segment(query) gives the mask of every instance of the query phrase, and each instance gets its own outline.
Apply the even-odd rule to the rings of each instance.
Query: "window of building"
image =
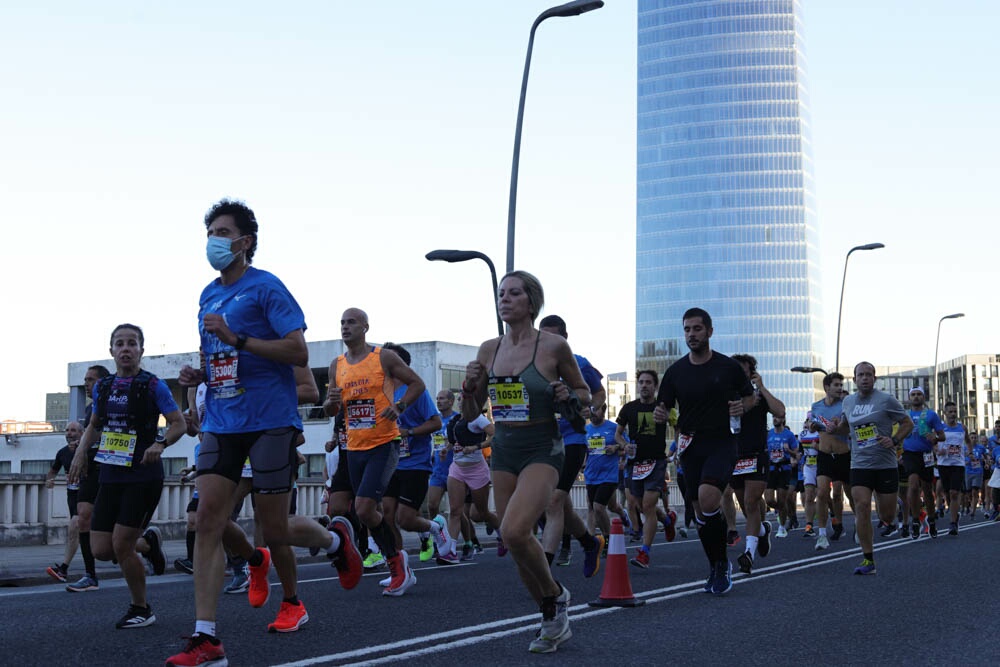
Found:
[[[188,459],[185,457],[162,458],[164,472],[165,476],[170,476],[181,475],[180,471],[184,468],[188,466]]]
[[[325,463],[325,454],[312,454],[306,456],[306,463],[299,467],[299,474],[300,478],[307,477],[322,477]]]
[[[45,474],[50,470],[51,460],[26,460],[21,462],[20,471],[21,474]]]
[[[11,461],[0,461],[0,474],[11,474]]]

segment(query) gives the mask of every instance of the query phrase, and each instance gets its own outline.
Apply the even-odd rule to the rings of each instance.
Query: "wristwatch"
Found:
[[[238,334],[237,339],[233,347],[237,350],[242,350],[245,346],[247,342],[248,338],[245,334]]]
[[[407,404],[401,400],[396,402],[394,406],[398,413],[402,414],[407,407]]]
[[[166,442],[165,437],[161,435],[158,435],[154,440],[154,444],[161,444],[165,448],[168,446]]]

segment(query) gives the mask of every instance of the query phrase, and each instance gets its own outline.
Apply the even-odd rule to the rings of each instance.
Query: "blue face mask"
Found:
[[[208,238],[206,251],[208,260],[213,269],[221,271],[230,266],[235,260],[235,256],[231,251],[231,245],[233,241],[243,238],[242,236],[235,239],[230,239],[222,237],[212,236]]]

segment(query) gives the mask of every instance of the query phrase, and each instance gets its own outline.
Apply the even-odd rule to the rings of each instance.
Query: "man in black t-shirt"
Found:
[[[626,452],[628,459],[626,463],[630,469],[629,493],[638,504],[643,517],[643,543],[631,564],[648,569],[650,561],[649,551],[657,530],[657,507],[667,468],[666,449],[666,423],[657,423],[654,417],[656,402],[655,394],[658,381],[657,373],[652,370],[639,370],[636,381],[639,398],[624,405],[618,415],[615,440]],[[665,519],[665,525],[672,529],[677,515],[671,512]],[[627,430],[629,439],[624,436]]]
[[[680,412],[677,427],[678,452],[684,469],[689,495],[693,498],[700,530],[699,535],[711,568],[704,590],[717,595],[726,594],[732,587],[731,574],[732,567],[726,555],[726,522],[721,512],[722,491],[728,484],[738,457],[737,443],[733,433],[739,430],[740,417],[755,404],[753,388],[740,365],[728,357],[711,350],[709,341],[713,332],[710,314],[699,308],[692,308],[685,312],[682,320],[685,338],[690,352],[668,368],[660,385],[654,417],[658,423],[666,423],[670,409],[676,404]]]
[[[79,542],[79,521],[77,515],[77,499],[78,485],[67,483],[66,492],[70,521],[67,527],[67,534],[63,561],[47,568],[46,572],[54,579],[62,583],[67,581],[68,567],[75,555]],[[65,436],[67,445],[60,449],[57,453],[46,476],[46,488],[50,489],[54,488],[54,481],[60,470],[68,474],[76,448],[83,433],[82,425],[74,420],[66,425]]]

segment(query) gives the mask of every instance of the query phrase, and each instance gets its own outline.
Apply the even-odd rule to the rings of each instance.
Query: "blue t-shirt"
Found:
[[[233,333],[264,340],[280,340],[293,331],[306,329],[304,316],[298,304],[279,279],[271,274],[251,266],[241,278],[231,285],[223,285],[218,278],[205,288],[200,298],[199,323],[201,346],[208,370],[209,388],[206,398],[206,416],[201,430],[214,433],[243,433],[291,426],[301,430],[302,421],[297,409],[298,402],[292,365],[274,361],[257,356],[245,350],[239,351],[204,330],[203,321],[206,314],[222,314]]]
[[[993,461],[994,467],[1000,465],[1000,445],[997,445],[992,449],[991,454]]]
[[[676,473],[679,476],[684,474],[682,466],[680,457],[676,457],[677,445],[677,441],[673,440],[670,445],[668,451],[668,456],[674,456],[674,458]]]
[[[141,461],[146,450],[153,442],[136,442],[131,467],[108,464],[101,464],[99,480],[101,484],[112,483],[132,483],[162,480],[164,476],[162,460],[154,465],[142,465]],[[111,391],[108,399],[103,430],[128,431],[128,400],[133,377],[115,377],[112,382]],[[159,414],[165,415],[179,410],[166,384],[154,376],[150,380],[149,389],[153,396]],[[93,390],[93,404],[96,410],[100,383],[95,383]]]
[[[791,462],[789,457],[785,450],[786,445],[789,450],[798,450],[798,444],[797,440],[790,429],[784,428],[780,433],[776,433],[773,428],[768,431],[767,441],[768,453],[771,471],[791,471]]]
[[[615,445],[615,434],[618,426],[610,420],[604,420],[601,424],[596,426],[588,421],[585,436],[587,440],[588,452],[584,473],[585,480],[587,485],[593,485],[605,483],[618,483],[618,467],[619,457],[617,452],[610,454],[605,454],[605,448],[610,445]]]
[[[934,410],[926,409],[920,411],[910,409],[908,413],[914,423],[914,428],[910,435],[905,438],[903,445],[903,450],[913,452],[931,452],[938,442],[930,442],[926,436],[931,433],[944,430],[945,426],[943,422]]]
[[[967,474],[981,474],[983,471],[983,460],[986,454],[986,447],[977,444],[972,447],[971,454],[965,455],[965,465]]]
[[[823,399],[816,402],[811,406],[811,411],[814,418],[818,418],[825,423],[831,422],[833,419],[841,417],[843,410],[843,401],[839,400],[828,406]],[[840,440],[845,444],[850,444],[849,436],[836,435],[835,437]]]
[[[431,471],[432,434],[425,434],[402,439],[400,446],[400,455],[396,470],[418,470]],[[424,390],[414,403],[406,408],[397,421],[399,427],[407,429],[418,427],[436,415],[440,415],[433,400],[428,392]],[[394,391],[394,401],[398,402],[406,392],[407,388],[404,384]]]
[[[447,431],[449,423],[460,416],[458,412],[453,412],[450,416],[446,417],[442,415],[442,428],[432,435],[432,453],[433,473],[447,478],[448,470],[454,458],[454,449],[449,443],[447,437]]]
[[[592,394],[604,388],[602,382],[603,376],[595,367],[594,368],[586,358],[580,355],[574,355],[585,381]],[[561,435],[565,446],[580,445],[587,445],[587,435],[576,432],[567,420],[559,418],[558,423]]]

